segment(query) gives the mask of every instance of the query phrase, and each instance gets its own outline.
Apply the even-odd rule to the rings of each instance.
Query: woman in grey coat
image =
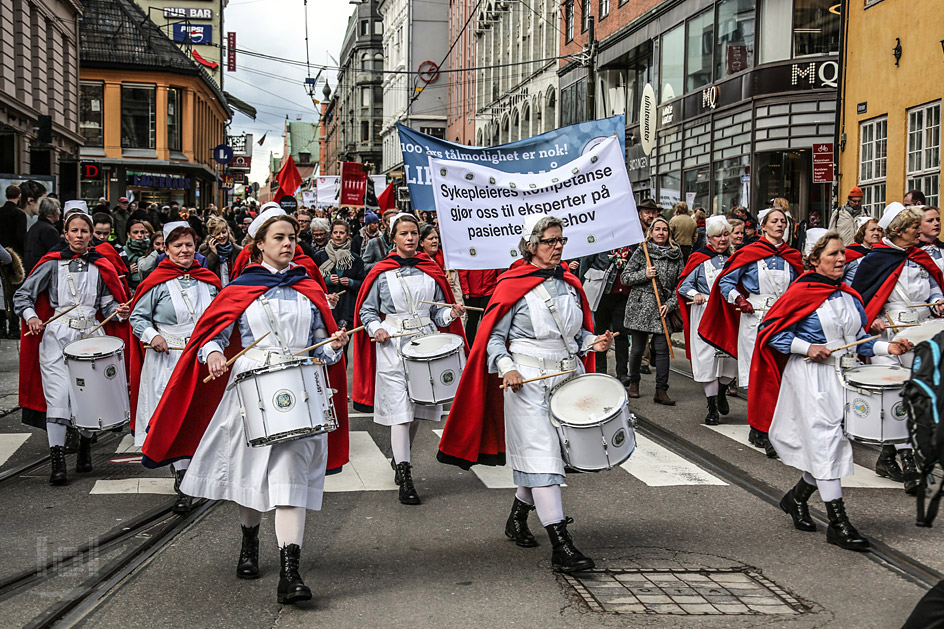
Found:
[[[668,222],[660,217],[654,220],[647,231],[646,241],[637,248],[623,269],[620,279],[623,284],[630,287],[623,324],[631,336],[628,395],[633,398],[639,398],[640,367],[642,355],[651,334],[656,368],[656,389],[653,401],[660,404],[675,405],[675,401],[667,396],[669,368],[669,350],[661,319],[679,307],[674,289],[678,284],[683,265],[681,249],[670,239]],[[657,279],[662,307],[660,312],[654,293],[652,278]],[[647,266],[644,250],[648,251],[653,266]]]

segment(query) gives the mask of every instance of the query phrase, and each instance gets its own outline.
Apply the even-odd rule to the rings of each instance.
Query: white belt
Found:
[[[512,357],[517,364],[546,371],[566,371],[576,369],[577,365],[577,359],[573,357],[562,359],[539,358],[523,354],[513,353]]]
[[[388,317],[385,321],[396,327],[396,332],[399,333],[405,331],[418,330],[432,324],[432,320],[427,316],[421,316],[419,317],[402,319],[398,318]]]
[[[754,307],[769,308],[774,305],[774,304],[777,299],[776,295],[749,294],[747,299]]]
[[[183,337],[167,333],[158,329],[158,333],[165,341],[168,347],[185,347],[189,343],[190,337]]]
[[[930,318],[930,313],[926,312],[912,311],[893,311],[887,313],[892,320],[904,324],[911,324],[918,323]]]
[[[68,327],[78,330],[84,330],[93,327],[98,324],[97,320],[90,318],[68,318]]]
[[[304,357],[283,354],[280,350],[264,350],[255,348],[251,348],[245,352],[244,356],[265,365],[271,365],[284,363],[298,360]]]

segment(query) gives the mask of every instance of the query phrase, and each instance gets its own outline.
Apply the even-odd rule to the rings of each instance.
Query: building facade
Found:
[[[31,178],[39,179],[50,192],[56,192],[64,199],[74,198],[78,195],[79,150],[82,140],[79,130],[78,16],[82,13],[82,3],[77,1],[25,0],[1,0],[0,5],[0,131],[0,177],[5,185]]]
[[[906,192],[916,188],[925,193],[929,205],[940,206],[941,156],[941,103],[944,96],[944,31],[941,27],[944,10],[944,0],[911,3],[900,0],[868,0],[845,3],[846,33],[843,60],[844,74],[842,83],[843,105],[840,118],[839,187],[843,201],[849,188],[857,184],[864,192],[863,207],[878,217],[887,203],[901,201]]]
[[[401,169],[403,162],[396,125],[400,123],[424,133],[441,138],[446,138],[448,99],[448,83],[438,67],[447,58],[450,8],[448,0],[379,0],[378,9],[383,19],[383,48],[385,61],[383,82],[382,173]]]
[[[212,149],[226,140],[225,128],[231,114],[222,91],[203,69],[195,64],[130,0],[88,0],[79,24],[81,44],[79,124],[84,143],[81,152],[81,196],[91,204],[104,196],[113,206],[119,197],[133,195],[137,202],[166,204],[173,200],[189,206],[221,205],[222,197],[218,178],[223,169],[213,158]]]
[[[784,197],[790,201],[794,217],[801,220],[813,209],[828,211],[833,195],[833,183],[814,183],[813,148],[834,144],[839,65],[840,21],[835,0],[647,0],[627,4],[567,0],[562,5],[562,53],[575,54],[585,50],[592,29],[597,40],[589,65],[567,59],[560,67],[560,125],[572,124],[592,116],[627,115],[627,164],[637,197],[654,197],[667,206],[683,199],[712,213],[729,211],[733,205],[745,205],[754,213],[767,206],[771,198]],[[651,88],[652,106],[643,108],[643,93]],[[640,141],[651,137],[653,148]]]
[[[475,96],[476,146],[490,146],[521,140],[557,128],[558,76],[558,55],[561,43],[558,21],[558,0],[537,0],[529,5],[523,3],[489,0],[478,14],[475,28],[476,50],[476,68]]]
[[[475,91],[476,73],[472,70],[463,70],[449,72],[446,77],[448,88],[446,138],[461,144],[468,145],[474,144],[475,138],[476,95]],[[479,4],[478,0],[454,0],[449,13],[449,42],[457,42],[448,59],[447,67],[452,70],[476,67],[476,15],[472,15]]]

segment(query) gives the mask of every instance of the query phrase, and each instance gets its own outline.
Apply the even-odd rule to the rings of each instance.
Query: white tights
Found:
[[[720,377],[708,382],[703,383],[704,392],[706,397],[713,397],[718,395],[720,389],[719,386],[728,386],[734,378],[724,377]]]
[[[174,471],[180,471],[188,469],[191,460],[188,456],[188,458],[183,458],[173,462],[171,466]]]
[[[292,544],[302,545],[304,536],[306,516],[306,509],[302,507],[276,506],[274,519],[277,541],[280,548]],[[247,507],[239,506],[239,514],[240,524],[244,527],[250,528],[259,525],[263,513]]]
[[[50,448],[58,446],[64,446],[68,427],[66,425],[57,423],[47,422],[46,426],[48,443]]]
[[[415,420],[409,423],[397,424],[391,426],[391,446],[393,457],[395,463],[406,462],[411,462],[411,447],[419,428],[419,422]]]
[[[830,502],[842,498],[842,489],[840,479],[816,479],[808,472],[803,472],[803,479],[807,484],[814,485],[818,488],[821,499],[825,502]]]
[[[529,488],[519,486],[516,491],[516,497],[523,502],[535,506],[537,514],[543,526],[555,524],[564,520],[562,501],[562,495],[560,485],[549,485],[551,486]]]

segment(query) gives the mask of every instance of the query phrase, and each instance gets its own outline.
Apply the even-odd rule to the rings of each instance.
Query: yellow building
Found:
[[[944,90],[944,0],[844,0],[847,19],[845,38],[845,63],[840,124],[839,191],[842,204],[850,188],[858,184],[865,194],[863,205],[877,217],[888,202],[901,201],[907,190],[918,189],[925,194],[929,205],[940,205],[941,157],[941,106]]]

